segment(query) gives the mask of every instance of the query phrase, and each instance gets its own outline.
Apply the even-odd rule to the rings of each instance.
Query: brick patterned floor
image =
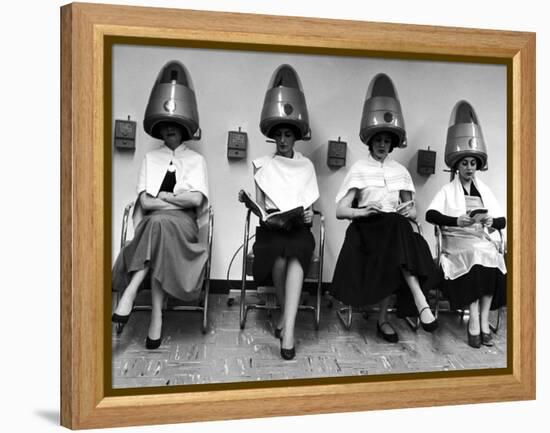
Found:
[[[112,366],[113,388],[119,388],[304,378],[364,375],[411,372],[441,371],[506,367],[506,313],[498,334],[494,335],[495,346],[476,349],[468,347],[466,339],[466,322],[454,314],[440,314],[440,328],[432,335],[421,330],[414,332],[402,319],[392,318],[392,323],[401,337],[397,344],[388,344],[376,335],[376,313],[371,313],[366,321],[360,313],[354,314],[351,330],[347,331],[336,316],[336,306],[331,309],[323,307],[320,329],[315,332],[312,313],[300,312],[297,320],[296,339],[297,357],[291,361],[282,361],[279,351],[279,342],[273,335],[273,320],[277,313],[271,319],[265,311],[253,310],[249,312],[245,330],[239,329],[239,307],[237,303],[229,308],[226,295],[211,295],[210,324],[207,334],[201,333],[201,313],[168,312],[164,314],[163,340],[159,350],[147,351],[144,346],[150,312],[141,311],[134,312],[120,337],[113,331],[113,362]]]

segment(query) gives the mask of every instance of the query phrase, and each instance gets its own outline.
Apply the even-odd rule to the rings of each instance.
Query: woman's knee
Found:
[[[165,223],[168,219],[166,215],[162,214],[158,213],[160,214],[153,214],[149,216],[149,223],[155,225],[161,225]]]
[[[303,273],[303,268],[300,262],[297,257],[289,257],[287,261],[287,267],[294,270],[299,271]]]

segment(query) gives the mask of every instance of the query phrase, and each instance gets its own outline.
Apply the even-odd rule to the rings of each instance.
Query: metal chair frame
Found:
[[[441,294],[441,290],[436,287],[435,310],[435,317],[437,318],[440,313],[458,313],[462,321],[466,315],[469,315],[469,309],[457,310],[453,310],[449,308],[444,310],[440,308]],[[436,243],[435,247],[436,251],[436,257],[437,265],[441,268],[443,237],[440,225],[434,225],[434,230],[436,239]],[[502,308],[499,308],[497,314],[497,319],[496,324],[489,323],[491,331],[496,334],[500,327],[502,312]],[[498,244],[498,253],[505,255],[506,252],[504,240],[501,230],[498,230],[500,241]]]
[[[270,311],[281,309],[275,302],[257,303],[251,304],[247,303],[246,298],[247,266],[247,260],[249,244],[249,235],[251,211],[247,210],[245,222],[242,261],[242,272],[240,296],[240,328],[244,330],[248,312],[252,309],[258,309]],[[324,253],[325,235],[324,218],[323,214],[319,211],[314,210],[314,218],[316,215],[319,219],[319,241],[318,245],[319,271],[316,278],[308,278],[305,276],[304,280],[314,280],[316,283],[316,301],[315,306],[300,304],[299,310],[313,311],[314,315],[314,321],[315,329],[319,330],[321,304],[322,290],[321,292],[322,285],[323,265]]]
[[[210,289],[210,277],[214,218],[212,207],[208,207],[208,223],[207,234],[208,256],[202,290],[204,294],[198,305],[168,305],[168,300],[169,296],[165,296],[164,307],[164,311],[181,311],[202,312],[202,332],[206,333],[208,329],[208,308]],[[125,206],[123,216],[123,220],[120,245],[121,251],[127,243],[127,234],[130,217],[130,213],[134,205],[134,201]],[[133,311],[150,311],[153,307],[150,305],[134,305]],[[124,325],[117,324],[116,329],[118,333],[122,332]],[[118,305],[121,294],[117,290],[116,295],[116,300]]]

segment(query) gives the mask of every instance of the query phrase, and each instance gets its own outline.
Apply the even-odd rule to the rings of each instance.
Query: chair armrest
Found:
[[[120,247],[121,249],[125,246],[127,235],[127,229],[128,229],[130,213],[133,208],[134,204],[133,200],[125,206],[123,214],[121,237]]]
[[[438,263],[440,264],[442,252],[442,233],[441,229],[439,225],[434,225],[434,231],[436,242],[436,254]]]
[[[320,275],[319,277],[322,281],[322,275],[324,259],[325,234],[325,219],[323,213],[320,211],[313,209],[314,217],[317,216],[319,219],[319,249],[320,271],[319,269]]]
[[[416,219],[408,218],[409,221],[413,227],[416,227],[417,232],[421,235],[423,236],[423,231],[421,226]]]
[[[503,255],[505,255],[507,251],[505,240],[501,229],[498,230],[500,241],[498,245],[498,251]]]
[[[208,241],[209,255],[210,255],[212,247],[213,232],[214,220],[214,215],[213,211],[212,206],[209,206],[208,211],[208,238],[207,236]]]

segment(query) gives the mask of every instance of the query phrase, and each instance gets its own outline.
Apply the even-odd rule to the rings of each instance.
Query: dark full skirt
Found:
[[[501,272],[500,269],[487,267],[480,265],[474,265],[468,273],[453,280],[445,280],[443,286],[446,297],[449,299],[452,309],[462,309],[469,308],[469,304],[484,296],[492,296],[491,311],[500,308],[506,305],[506,275]]]
[[[384,213],[353,221],[349,226],[335,268],[331,290],[334,297],[347,305],[358,307],[374,304],[393,294],[397,295],[396,305],[398,317],[414,316],[417,312],[411,292],[402,275],[402,269],[406,269],[418,278],[421,288],[425,294],[437,285],[442,277],[434,263],[429,247],[420,234],[414,232],[409,221],[398,213]]]
[[[290,231],[276,230],[272,230],[262,226],[258,226],[256,230],[256,237],[253,249],[254,256],[253,273],[255,283],[260,286],[267,285],[272,285],[272,279],[271,274],[274,262],[279,257],[289,258],[296,257],[301,265],[305,275],[307,274],[315,245],[315,241],[313,236],[309,227],[303,226],[294,229]]]
[[[185,301],[194,300],[200,295],[208,256],[206,245],[199,243],[196,216],[194,210],[159,210],[147,214],[138,225],[135,230],[134,238],[119,254],[112,270],[112,282],[114,291],[122,291],[127,287],[134,272],[149,267],[149,272],[144,284],[158,287],[167,293],[177,298]]]

